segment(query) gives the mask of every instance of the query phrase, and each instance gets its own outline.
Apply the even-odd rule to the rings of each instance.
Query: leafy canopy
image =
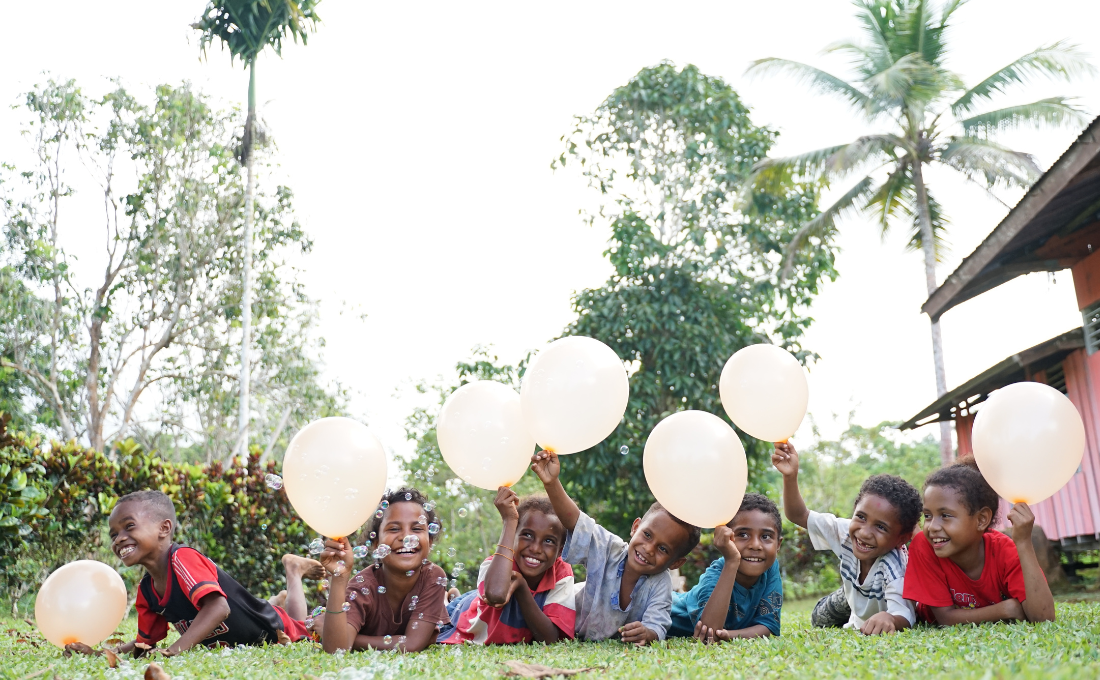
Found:
[[[216,38],[221,40],[233,58],[240,58],[244,64],[251,64],[263,49],[269,46],[280,56],[284,39],[289,38],[306,44],[309,31],[320,21],[315,9],[320,0],[211,0],[202,16],[192,27],[202,32],[200,44],[203,51]]]

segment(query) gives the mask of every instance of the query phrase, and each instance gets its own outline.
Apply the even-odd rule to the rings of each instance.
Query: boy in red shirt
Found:
[[[324,574],[319,562],[293,555],[283,556],[288,581],[286,610],[254,596],[197,550],[173,543],[172,536],[177,524],[173,502],[162,492],[147,490],[131,493],[121,498],[110,515],[109,524],[112,550],[126,566],[143,565],[147,573],[140,583],[135,606],[138,614],[138,635],[136,640],[118,647],[117,653],[133,652],[137,656],[167,636],[168,624],[174,624],[181,637],[161,653],[171,656],[187,650],[198,644],[234,646],[296,641],[309,636],[301,621],[307,617],[302,578],[316,578]]]

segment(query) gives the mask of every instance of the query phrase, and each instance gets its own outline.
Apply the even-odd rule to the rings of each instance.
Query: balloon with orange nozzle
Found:
[[[807,412],[808,400],[808,384],[805,371],[796,358],[784,349],[768,344],[757,344],[740,349],[727,361],[722,371],[719,384],[720,396],[724,409],[735,425],[751,436],[764,441],[786,443],[798,429]]]

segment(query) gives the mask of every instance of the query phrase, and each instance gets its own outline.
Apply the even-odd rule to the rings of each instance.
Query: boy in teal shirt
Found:
[[[715,530],[714,545],[723,556],[713,562],[690,592],[673,594],[672,623],[667,636],[692,637],[707,642],[726,641],[736,638],[752,638],[780,634],[780,612],[783,599],[781,578],[776,558],[781,541],[781,517],[775,502],[760,494],[748,492],[733,520]]]

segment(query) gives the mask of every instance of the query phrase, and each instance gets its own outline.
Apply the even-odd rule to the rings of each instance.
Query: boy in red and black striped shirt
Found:
[[[138,613],[138,635],[136,640],[119,647],[118,653],[134,652],[139,655],[145,650],[137,644],[152,646],[167,636],[168,624],[174,625],[181,637],[163,652],[168,655],[178,654],[198,644],[234,646],[296,641],[309,636],[303,624],[308,612],[301,579],[322,577],[324,571],[319,562],[294,555],[283,556],[288,585],[285,610],[253,595],[199,551],[172,542],[176,519],[172,501],[160,491],[140,491],[121,497],[111,514],[109,524],[112,550],[126,566],[143,565],[147,573],[140,583],[135,607]]]

